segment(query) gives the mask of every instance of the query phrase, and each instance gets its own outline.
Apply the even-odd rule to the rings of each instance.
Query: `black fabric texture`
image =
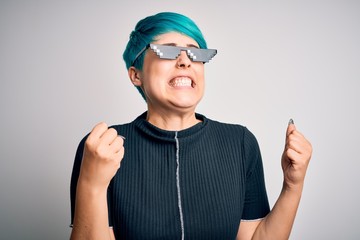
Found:
[[[177,136],[179,143],[179,176],[185,239],[222,239],[235,239],[241,219],[252,220],[265,217],[270,211],[265,185],[262,161],[258,144],[256,138],[246,127],[239,125],[222,123],[211,120],[200,114],[195,115],[201,122],[190,128],[177,132]],[[124,144],[125,153],[120,168],[109,185],[108,194],[109,224],[113,226],[116,239],[181,239],[181,228],[178,201],[178,192],[176,184],[176,149],[175,132],[162,130],[146,122],[146,112],[130,123],[112,126],[121,135],[126,137]],[[76,186],[82,159],[85,137],[79,144],[75,158],[71,182],[71,222],[73,221],[75,204]]]

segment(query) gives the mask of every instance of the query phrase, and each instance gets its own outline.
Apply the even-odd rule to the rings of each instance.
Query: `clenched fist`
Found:
[[[124,154],[123,137],[119,136],[116,130],[108,127],[105,123],[98,123],[93,129],[89,135],[85,143],[83,158],[80,173],[79,180],[85,182],[94,188],[101,189],[106,189],[119,168]]]
[[[286,135],[285,148],[282,157],[282,167],[284,174],[284,180],[287,187],[293,187],[302,186],[305,176],[306,172],[312,153],[312,147],[310,143],[296,128],[292,120],[291,119],[287,128]]]

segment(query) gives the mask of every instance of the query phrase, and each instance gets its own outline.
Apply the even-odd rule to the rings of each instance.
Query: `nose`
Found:
[[[191,66],[191,61],[188,56],[185,50],[182,50],[180,53],[180,54],[177,59],[177,67],[180,68],[187,68]]]

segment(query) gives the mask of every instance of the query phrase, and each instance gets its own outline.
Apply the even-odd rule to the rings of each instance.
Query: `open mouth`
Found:
[[[174,87],[193,87],[194,85],[193,81],[188,77],[177,77],[173,79],[172,79],[169,84]]]

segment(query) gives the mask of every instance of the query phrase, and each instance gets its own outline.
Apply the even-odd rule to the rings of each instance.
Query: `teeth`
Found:
[[[182,78],[177,78],[171,81],[171,85],[175,87],[186,86],[192,86],[192,80],[186,77],[180,77]]]

